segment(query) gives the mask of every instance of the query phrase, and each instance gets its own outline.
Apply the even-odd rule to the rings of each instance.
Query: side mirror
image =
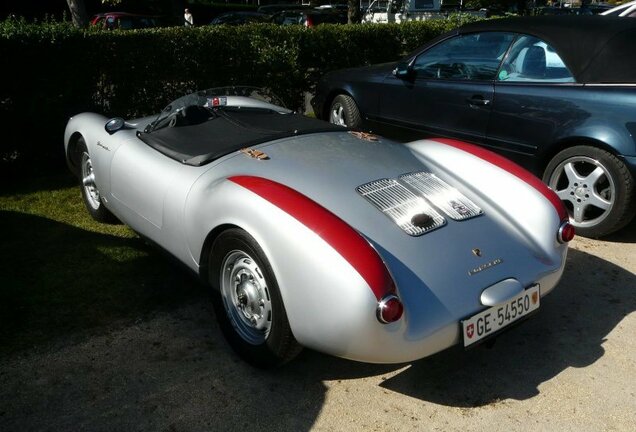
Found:
[[[412,68],[409,64],[405,63],[398,63],[396,67],[393,71],[393,75],[397,78],[402,79],[410,79],[413,75],[413,70]]]
[[[116,117],[109,120],[108,121],[105,125],[105,130],[111,135],[123,128],[125,126],[125,122],[124,118]]]

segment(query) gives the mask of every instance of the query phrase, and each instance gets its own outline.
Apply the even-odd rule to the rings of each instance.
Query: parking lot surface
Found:
[[[255,430],[282,431],[325,430],[403,431],[420,430],[466,431],[554,430],[563,431],[631,431],[636,423],[636,223],[605,241],[577,238],[572,243],[564,276],[556,290],[544,299],[539,314],[503,335],[489,348],[483,346],[467,351],[456,348],[407,365],[369,365],[334,358],[306,350],[296,360],[280,370],[266,372],[254,369],[240,361],[225,344],[205,295],[173,310],[160,310],[131,322],[115,323],[108,327],[0,357],[0,431],[56,430],[89,430],[206,431]]]

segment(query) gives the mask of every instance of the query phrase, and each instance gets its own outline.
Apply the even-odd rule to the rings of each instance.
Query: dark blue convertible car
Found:
[[[547,16],[483,21],[466,25],[439,37],[397,63],[390,63],[328,73],[319,83],[312,104],[317,116],[332,123],[361,128],[405,140],[428,136],[450,137],[482,145],[516,161],[543,179],[565,203],[578,233],[596,238],[618,230],[632,220],[636,209],[636,20],[593,16]]]

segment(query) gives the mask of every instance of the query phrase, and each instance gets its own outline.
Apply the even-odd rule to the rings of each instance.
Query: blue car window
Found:
[[[503,63],[497,75],[497,81],[514,82],[527,82],[525,81],[556,83],[571,82],[575,81],[572,75],[560,57],[550,45],[535,37],[523,35],[519,37],[514,43],[507,57]]]
[[[474,80],[494,80],[502,60],[514,38],[514,34],[501,32],[483,32],[456,36],[441,42],[419,55],[412,64],[418,78],[429,79]]]

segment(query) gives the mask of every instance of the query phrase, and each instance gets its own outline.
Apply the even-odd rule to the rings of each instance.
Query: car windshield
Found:
[[[232,86],[228,87],[220,87],[199,91],[181,97],[173,101],[164,108],[153,122],[149,124],[145,131],[147,133],[160,129],[169,124],[170,119],[174,118],[177,114],[185,112],[186,108],[191,107],[199,107],[213,109],[222,109],[229,106],[249,106],[254,104],[246,103],[246,98],[265,103],[256,104],[256,108],[269,109],[281,112],[292,112],[285,108],[283,103],[277,96],[267,89],[255,87],[243,86]]]

